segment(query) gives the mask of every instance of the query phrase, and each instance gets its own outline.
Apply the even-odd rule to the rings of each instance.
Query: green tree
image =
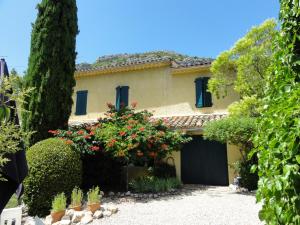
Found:
[[[21,130],[20,127],[11,121],[9,120],[12,115],[12,111],[13,113],[16,109],[9,103],[12,101],[16,102],[16,104],[22,104],[24,98],[31,90],[29,89],[19,88],[18,83],[18,76],[11,76],[10,78],[6,77],[1,80],[0,89],[0,150],[0,172],[4,165],[8,162],[7,155],[15,153],[22,149],[22,145],[19,144],[30,135],[29,134]],[[0,181],[1,179],[1,173],[0,175]]]
[[[212,78],[209,82],[209,90],[218,97],[225,97],[228,90],[233,88],[240,96],[241,100],[230,107],[231,113],[237,115],[252,116],[258,114],[257,110],[259,105],[259,99],[261,99],[263,92],[265,83],[266,75],[272,59],[272,41],[277,32],[276,29],[276,22],[273,20],[266,20],[265,22],[258,26],[251,29],[244,37],[237,41],[231,49],[221,53],[213,63],[211,68],[212,74]]]
[[[257,194],[257,200],[263,203],[262,209],[260,212],[260,218],[268,224],[275,225],[279,224],[300,225],[300,136],[300,79],[300,9],[299,0],[280,0],[281,7],[280,11],[281,29],[280,33],[275,40],[275,47],[277,51],[274,57],[270,74],[267,78],[266,90],[264,101],[264,110],[259,121],[259,131],[255,139],[258,153],[259,187]]]
[[[37,7],[38,11],[38,15],[32,30],[31,45],[31,50],[29,60],[29,65],[25,80],[26,86],[35,88],[27,98],[24,106],[28,113],[23,114],[22,122],[23,128],[27,131],[35,131],[29,141],[31,145],[50,136],[47,130],[59,129],[64,129],[68,126],[68,121],[71,111],[73,89],[75,85],[75,81],[74,77],[76,52],[75,50],[76,36],[78,32],[77,19],[77,8],[75,0],[63,0],[59,1],[53,0],[43,0]]]

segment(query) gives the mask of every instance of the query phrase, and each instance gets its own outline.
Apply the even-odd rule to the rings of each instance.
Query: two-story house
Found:
[[[132,101],[138,103],[137,109],[146,109],[152,112],[155,118],[163,118],[172,128],[183,130],[193,137],[193,141],[185,145],[181,151],[173,153],[177,175],[184,183],[206,184],[213,185],[227,185],[233,181],[234,174],[230,165],[239,159],[239,150],[233,146],[205,140],[201,137],[203,125],[206,121],[216,120],[226,116],[227,112],[227,106],[239,98],[234,91],[229,92],[227,97],[219,99],[207,91],[207,84],[211,74],[209,70],[213,59],[185,56],[171,52],[154,52],[141,54],[125,54],[100,57],[94,65],[81,65],[75,73],[76,85],[73,99],[74,103],[70,120],[70,124],[93,122],[107,111],[107,102],[115,103],[117,107],[122,102],[129,105]]]

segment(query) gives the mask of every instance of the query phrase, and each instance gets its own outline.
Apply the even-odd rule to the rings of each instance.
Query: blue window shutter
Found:
[[[210,92],[208,90],[208,82],[210,78],[208,77],[204,77],[203,80],[203,106],[206,107],[211,107],[212,105],[212,96]]]
[[[196,96],[196,102],[195,106],[198,108],[204,107],[203,106],[203,82],[202,78],[198,78],[195,80]]]
[[[84,91],[77,91],[76,108],[75,116],[76,115],[86,115],[87,111],[86,113],[87,107],[87,97],[88,91],[86,90]]]
[[[120,109],[121,97],[121,88],[119,85],[116,89],[116,105],[115,103],[116,110],[119,110]]]
[[[129,88],[128,86],[122,86],[121,89],[121,98],[120,103],[124,106],[128,106],[128,102]]]

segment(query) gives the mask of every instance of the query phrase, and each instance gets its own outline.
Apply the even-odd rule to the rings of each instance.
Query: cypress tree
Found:
[[[32,30],[31,39],[31,49],[28,70],[25,79],[26,87],[33,87],[34,89],[26,99],[24,108],[28,111],[23,114],[22,126],[25,131],[35,131],[29,141],[30,145],[49,137],[48,130],[61,129],[66,129],[73,101],[72,100],[73,89],[75,85],[75,81],[74,77],[76,53],[75,47],[76,43],[76,36],[78,33],[76,0],[44,0],[37,5],[38,15]]]

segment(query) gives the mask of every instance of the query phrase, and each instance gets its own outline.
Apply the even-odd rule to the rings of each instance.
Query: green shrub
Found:
[[[81,190],[77,187],[75,187],[72,192],[71,197],[71,206],[73,207],[77,206],[81,206],[82,201],[83,197],[83,193],[82,190]]]
[[[100,191],[99,187],[95,187],[95,188],[89,190],[87,194],[88,204],[90,204],[99,203],[101,198],[100,195]]]
[[[68,196],[70,196],[72,190],[75,186],[79,186],[81,184],[82,170],[82,163],[79,154],[72,150],[63,140],[52,138],[37,143],[27,151],[27,158],[29,166],[29,174],[24,183],[25,188],[24,201],[27,205],[29,215],[45,216],[49,213],[51,206],[51,201],[56,194],[64,192]]]
[[[66,197],[64,193],[60,193],[55,196],[53,201],[52,202],[52,212],[57,212],[64,211],[66,208]]]
[[[151,176],[146,176],[132,181],[129,185],[130,189],[131,189],[136,192],[141,193],[151,193],[166,192],[171,190],[172,189],[176,189],[181,187],[182,185],[180,181],[176,178],[159,178]]]

